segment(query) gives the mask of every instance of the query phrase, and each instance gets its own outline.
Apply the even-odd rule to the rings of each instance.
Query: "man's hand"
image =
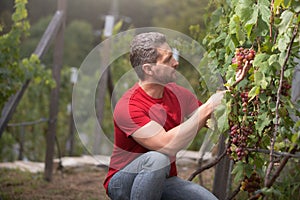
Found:
[[[244,79],[247,74],[248,71],[252,65],[252,62],[254,61],[246,61],[246,63],[245,64],[241,70],[237,71],[236,76],[236,80],[235,85],[237,84]]]
[[[224,95],[226,92],[226,90],[222,91],[219,91],[214,94],[209,98],[207,102],[210,106],[212,110],[213,111],[217,106],[221,104],[221,100],[223,99]]]

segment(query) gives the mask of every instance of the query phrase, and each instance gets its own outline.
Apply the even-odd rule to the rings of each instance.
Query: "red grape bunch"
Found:
[[[242,106],[238,108],[241,109],[239,113],[243,113],[244,117],[242,121],[234,120],[234,117],[230,122],[230,129],[229,140],[230,146],[228,146],[227,152],[231,157],[231,159],[236,160],[242,160],[247,154],[248,156],[247,148],[249,144],[248,140],[250,135],[255,131],[253,129],[254,125],[252,121],[246,120],[248,115],[253,115],[253,112],[248,112],[253,109],[253,105],[249,107],[248,96],[248,91],[244,91],[239,94],[240,98],[236,96],[236,101],[242,101]]]
[[[289,95],[289,91],[291,88],[291,84],[289,84],[287,80],[283,80],[281,94],[284,96],[288,96]]]
[[[247,113],[248,97],[248,92],[243,92],[241,93],[242,105],[242,111],[245,113]]]
[[[249,101],[248,95],[248,91],[246,87],[237,89],[231,89],[234,104],[232,105],[231,118],[229,122],[230,129],[229,140],[229,145],[226,152],[230,155],[233,160],[241,160],[248,155],[247,148],[249,144],[248,143],[249,135],[253,134],[254,123],[249,117],[250,115],[252,120],[257,114],[257,106],[253,103]],[[236,71],[237,77],[236,84],[232,84],[235,86],[245,77],[248,72],[249,68],[251,67],[256,54],[255,50],[251,48],[250,49],[241,47],[236,48],[235,55],[232,60],[232,64],[237,66]],[[257,100],[256,103],[260,103]],[[242,118],[238,116],[243,116]]]
[[[241,126],[237,125],[233,125],[231,128],[230,133],[230,137],[229,137],[231,144],[228,148],[227,151],[228,154],[230,154],[232,159],[236,159],[234,158],[237,157],[237,160],[242,160],[247,154],[246,147],[247,149],[247,141],[250,134],[251,136],[252,131],[253,130],[249,127],[243,125]]]
[[[260,177],[256,172],[253,172],[250,177],[246,177],[245,175],[245,177],[241,184],[240,190],[245,191],[249,192],[247,193],[252,193],[261,188],[262,179]]]
[[[232,58],[232,64],[237,64],[237,71],[242,70],[246,63],[248,62],[248,66],[251,66],[254,59],[256,53],[254,49],[249,49],[241,47],[239,48],[237,48],[235,52],[235,56],[236,57]]]

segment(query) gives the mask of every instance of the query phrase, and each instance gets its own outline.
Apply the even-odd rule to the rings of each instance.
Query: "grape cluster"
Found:
[[[288,96],[288,93],[291,88],[291,84],[289,84],[287,80],[284,80],[282,84],[282,88],[281,93],[283,96]]]
[[[254,133],[254,121],[252,121],[257,115],[259,101],[257,98],[253,101],[249,102],[248,91],[247,86],[243,88],[239,88],[239,90],[232,90],[232,95],[234,99],[233,103],[234,102],[231,115],[229,122],[230,129],[229,138],[229,144],[227,150],[227,152],[233,160],[241,160],[248,155],[247,149],[249,141],[249,136]],[[234,58],[232,60],[232,64],[237,65],[237,72],[243,69],[244,66],[249,67],[251,66],[256,54],[255,50],[251,48],[251,49],[241,47],[236,49]],[[243,116],[242,118],[239,116]]]
[[[254,121],[258,114],[259,101],[257,97],[249,103],[248,90],[244,89],[242,92],[238,92],[234,97],[235,104],[231,105],[236,108],[237,112],[235,116],[232,112],[229,122],[230,129],[229,138],[229,144],[227,148],[227,152],[231,159],[236,161],[240,161],[248,155],[247,148],[252,145],[249,140],[249,136],[255,134],[255,129]],[[238,117],[242,115],[244,116],[242,118]],[[234,108],[231,109],[234,110]]]
[[[248,97],[248,92],[243,92],[241,93],[242,105],[242,111],[245,113],[247,113]]]
[[[261,188],[262,179],[260,177],[256,172],[253,172],[250,177],[246,177],[245,175],[245,177],[241,184],[240,190],[245,191],[249,192],[247,193],[252,193]]]
[[[246,148],[247,146],[247,141],[250,134],[251,136],[252,131],[253,130],[249,127],[243,125],[241,126],[237,125],[233,125],[230,129],[230,135],[229,137],[231,144],[228,148],[227,151],[228,154],[230,154],[232,159],[236,159],[234,158],[237,157],[237,160],[242,160],[247,154]]]
[[[237,71],[243,69],[243,68],[247,61],[249,66],[251,65],[256,53],[254,49],[249,49],[241,47],[239,48],[237,48],[235,52],[235,56],[236,57],[232,58],[232,64],[237,64]]]

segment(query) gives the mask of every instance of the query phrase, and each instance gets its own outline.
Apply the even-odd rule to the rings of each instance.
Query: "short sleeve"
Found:
[[[117,105],[114,112],[114,121],[115,125],[125,133],[127,137],[131,136],[134,132],[145,125],[151,121],[150,117],[148,116],[146,111],[142,109],[139,105],[134,102],[132,102],[126,103],[122,102],[118,104]]]

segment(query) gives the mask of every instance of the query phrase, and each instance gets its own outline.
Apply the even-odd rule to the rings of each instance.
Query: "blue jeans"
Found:
[[[118,172],[112,177],[108,186],[108,195],[113,200],[174,200],[212,200],[218,199],[209,191],[199,185],[189,181],[184,180],[178,177],[169,177],[170,165],[169,157],[161,153],[153,151],[150,151],[138,157],[124,168]]]

